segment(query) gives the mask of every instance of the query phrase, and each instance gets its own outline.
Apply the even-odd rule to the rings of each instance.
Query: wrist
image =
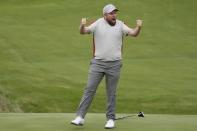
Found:
[[[136,25],[136,27],[141,28],[143,26],[141,25]]]
[[[85,24],[80,24],[80,27],[83,28],[85,27]]]

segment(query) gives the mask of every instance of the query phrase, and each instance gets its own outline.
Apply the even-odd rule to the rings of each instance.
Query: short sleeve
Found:
[[[91,32],[89,33],[94,33],[96,27],[98,22],[98,20],[96,21],[90,25],[86,27],[85,28]]]
[[[132,32],[134,30],[130,28],[122,22],[122,31],[125,36],[126,36],[130,33],[128,32]]]

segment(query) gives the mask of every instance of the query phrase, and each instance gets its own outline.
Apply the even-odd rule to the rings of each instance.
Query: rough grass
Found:
[[[136,112],[142,110],[148,113],[183,114],[197,114],[197,58],[197,44],[196,5],[197,1],[191,0],[127,0],[114,2],[101,0],[97,1],[87,0],[54,0],[0,0],[0,92],[1,100],[0,111],[4,112],[3,107],[5,111],[16,112],[74,112],[77,107],[85,85],[86,84],[89,61],[92,54],[92,40],[91,36],[83,36],[79,34],[78,28],[81,17],[87,17],[91,20],[101,17],[103,6],[107,3],[113,3],[119,8],[118,17],[132,27],[135,25],[135,21],[138,17],[144,20],[144,25],[141,34],[138,38],[124,38],[123,64],[117,97],[117,112],[124,113]],[[89,112],[105,112],[105,90],[103,82],[100,86],[92,106]]]

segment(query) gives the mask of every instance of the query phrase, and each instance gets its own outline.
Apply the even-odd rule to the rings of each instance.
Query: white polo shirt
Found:
[[[122,51],[123,37],[124,36],[128,35],[128,32],[132,29],[125,25],[122,21],[118,20],[116,20],[116,24],[113,26],[109,25],[105,19],[104,18],[100,18],[89,26],[85,28],[88,30],[92,33],[93,33],[94,54],[94,58],[97,59],[99,59],[105,61],[113,61],[122,59],[122,54],[121,56]]]

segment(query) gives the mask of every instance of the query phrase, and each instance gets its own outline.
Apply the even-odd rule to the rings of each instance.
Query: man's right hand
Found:
[[[85,25],[87,22],[86,18],[82,18],[81,21],[81,25]]]
[[[80,34],[89,34],[91,32],[85,27],[87,23],[87,19],[86,18],[82,18],[81,20],[80,29]]]

